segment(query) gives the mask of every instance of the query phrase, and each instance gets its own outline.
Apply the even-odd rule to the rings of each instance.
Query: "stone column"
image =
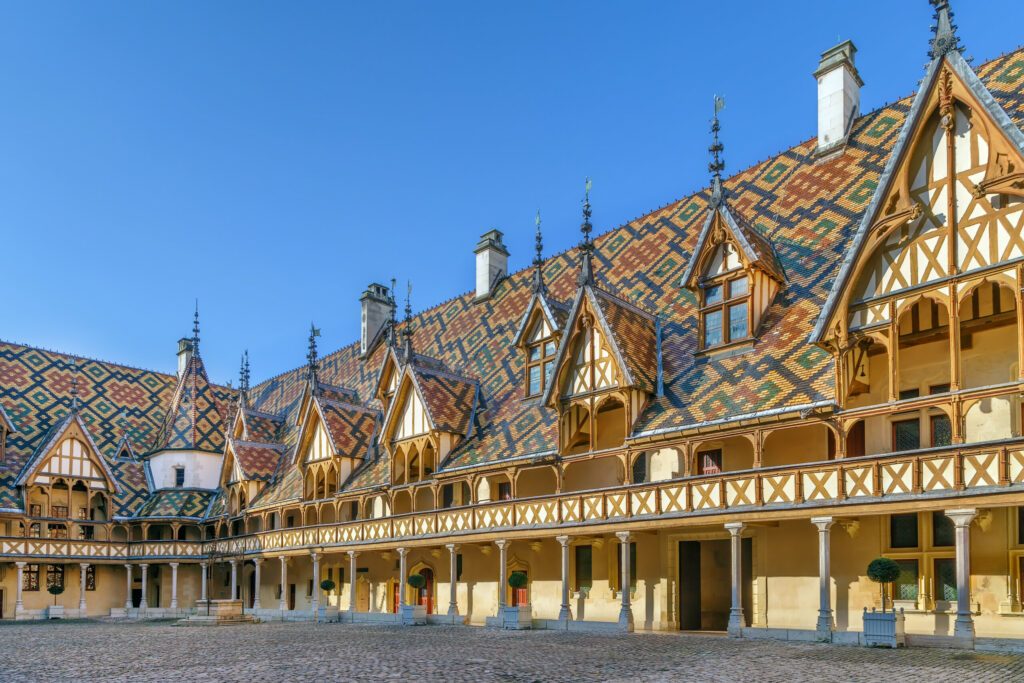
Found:
[[[204,602],[208,601],[207,591],[208,571],[209,563],[205,561],[200,563],[201,571],[201,596],[200,600]]]
[[[321,591],[319,583],[320,581],[320,553],[312,552],[311,554],[313,583],[311,599],[311,608],[314,619],[318,619],[319,596]]]
[[[731,607],[727,630],[730,636],[737,637],[741,636],[744,623],[744,616],[741,595],[742,571],[742,541],[741,534],[745,525],[739,522],[725,524],[725,528],[730,532],[731,538]]]
[[[90,565],[87,563],[80,563],[80,589],[79,606],[78,606],[80,618],[84,618],[87,614],[86,585],[87,572]]]
[[[173,562],[175,563],[169,563],[171,570],[171,591],[170,610],[178,610],[177,590],[178,580],[178,571],[179,563]]]
[[[15,615],[16,618],[24,609],[23,600],[23,573],[27,562],[16,562],[15,564],[17,568]]]
[[[450,616],[455,616],[459,615],[457,601],[457,552],[458,546],[455,544],[445,544],[449,552],[450,562],[450,595],[449,606],[447,614]]]
[[[831,633],[834,629],[833,611],[831,607],[830,545],[830,529],[834,522],[833,517],[815,517],[810,520],[818,528],[819,580],[819,612],[816,629],[820,638],[831,638]]]
[[[287,610],[287,557],[283,555],[278,558],[280,559],[281,583],[281,594],[279,608],[282,613]]]
[[[507,548],[509,541],[505,540],[497,540],[495,543],[499,549],[499,574],[498,597],[498,617],[503,619],[503,612],[506,606],[507,574]]]
[[[569,600],[569,537],[564,535],[562,536],[557,536],[556,541],[561,545],[561,604],[558,619],[563,622],[572,621],[572,615]]]
[[[228,561],[231,569],[230,582],[230,599],[234,600],[238,599],[238,592],[237,571],[238,561],[234,559]]]
[[[260,595],[261,581],[261,566],[264,558],[254,558],[254,584],[255,584],[252,609],[255,610],[261,609]]]
[[[357,605],[357,561],[358,551],[348,551],[350,570],[350,584],[349,611],[355,613]]]
[[[148,564],[142,563],[144,564],[140,564],[141,574],[141,580],[142,592],[140,604],[140,614],[144,612],[148,608],[147,595]]]
[[[126,572],[126,592],[125,609],[129,610],[133,607],[132,600],[132,564],[125,564]]]
[[[946,510],[945,514],[952,519],[955,525],[956,543],[957,601],[957,615],[954,626],[954,636],[973,639],[975,635],[973,619],[970,603],[970,524],[977,514],[977,509]]]
[[[620,542],[621,566],[620,574],[621,584],[621,605],[619,617],[619,626],[625,630],[630,632],[634,630],[634,624],[631,606],[631,579],[630,544],[631,534],[627,531],[615,533]]]
[[[406,606],[406,590],[407,568],[407,560],[408,548],[397,548],[400,557],[399,574],[399,584],[398,588],[399,596],[399,612]]]

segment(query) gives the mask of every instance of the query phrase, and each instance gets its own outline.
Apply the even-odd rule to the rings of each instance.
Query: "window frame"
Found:
[[[739,268],[702,280],[699,284],[699,348],[703,351],[723,347],[735,343],[753,339],[753,303],[754,280],[750,272],[743,268]],[[746,334],[740,337],[732,338],[729,321],[730,309],[741,304],[746,305]],[[721,341],[709,345],[706,338],[706,322],[709,315],[719,311],[721,315]],[[722,296],[718,301],[708,304],[707,299],[708,289],[721,286]],[[733,297],[733,283],[744,278],[747,283],[746,293]]]
[[[557,354],[557,344],[553,334],[536,342],[531,342],[526,345],[526,361],[524,371],[525,389],[526,397],[531,398],[542,396],[550,383],[553,379],[555,358]],[[539,376],[539,390],[531,393],[530,373],[533,368],[538,368]],[[530,357],[534,348],[539,350],[536,360]],[[546,374],[544,369],[546,365],[550,367],[550,372]],[[551,347],[550,354],[546,353],[549,343]],[[542,324],[539,320],[537,324]]]
[[[174,488],[185,488],[185,466],[173,466],[174,478]],[[181,482],[179,485],[179,478]]]

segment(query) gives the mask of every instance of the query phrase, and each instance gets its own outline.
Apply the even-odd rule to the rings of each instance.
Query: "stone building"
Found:
[[[54,600],[70,615],[186,615],[209,599],[233,598],[264,619],[307,619],[319,610],[355,621],[394,621],[403,604],[422,605],[430,620],[481,624],[521,605],[538,628],[724,630],[746,637],[817,638],[856,643],[865,611],[882,607],[882,594],[864,575],[872,558],[893,557],[902,569],[884,602],[903,609],[910,640],[967,644],[1021,638],[1024,555],[1024,439],[1022,435],[1024,222],[1024,49],[973,67],[962,55],[946,1],[937,0],[929,63],[916,95],[862,115],[854,46],[848,41],[824,53],[817,71],[819,135],[731,177],[724,177],[716,101],[710,187],[594,238],[588,186],[578,248],[544,259],[539,220],[534,265],[512,274],[500,231],[487,232],[473,251],[478,270],[473,290],[419,314],[398,315],[394,287],[372,284],[362,297],[361,340],[320,357],[312,329],[304,365],[252,386],[247,357],[236,389],[210,383],[201,359],[198,314],[192,338],[179,341],[176,376],[9,343],[0,344],[0,617],[40,618]],[[508,588],[508,575],[524,573],[525,586]],[[412,573],[425,577],[422,589],[406,584]]]

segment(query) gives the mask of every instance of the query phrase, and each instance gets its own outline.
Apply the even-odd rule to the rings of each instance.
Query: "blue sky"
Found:
[[[171,372],[177,338],[190,333],[193,300],[200,298],[204,358],[214,381],[235,380],[240,352],[249,348],[255,382],[302,363],[310,319],[323,329],[322,350],[333,350],[358,338],[358,296],[370,281],[413,280],[416,311],[473,288],[475,240],[493,226],[505,232],[514,271],[530,262],[534,212],[543,211],[547,254],[576,243],[583,178],[593,176],[594,223],[601,233],[704,186],[707,181],[708,120],[715,92],[727,98],[722,120],[728,175],[815,135],[815,69],[820,52],[848,37],[857,43],[864,112],[912,92],[924,71],[932,13],[926,0],[835,2],[362,2],[222,2],[9,2],[0,6],[0,248],[5,286],[1,338]],[[962,0],[953,4],[967,54],[985,61],[1022,43],[1019,21],[993,21],[991,17],[1020,18],[1019,0]]]

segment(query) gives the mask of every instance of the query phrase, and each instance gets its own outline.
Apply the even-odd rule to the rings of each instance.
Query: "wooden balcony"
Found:
[[[197,541],[156,541],[134,542],[40,538],[0,537],[0,557],[13,559],[38,560],[55,559],[71,561],[104,560],[118,560],[123,562],[202,559],[207,551],[204,543]]]

